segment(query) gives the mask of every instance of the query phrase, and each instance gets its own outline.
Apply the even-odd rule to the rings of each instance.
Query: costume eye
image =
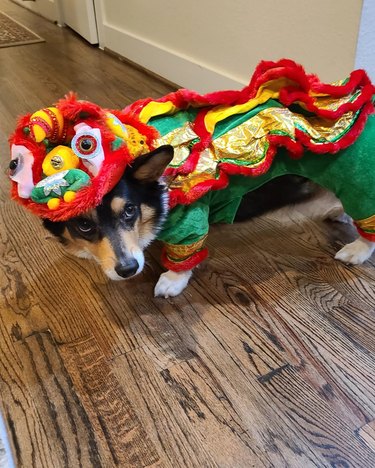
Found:
[[[136,206],[130,203],[125,205],[123,213],[125,219],[129,219],[133,217],[135,215],[136,211]]]
[[[89,159],[95,157],[100,146],[100,143],[95,135],[88,133],[80,134],[75,135],[72,141],[72,148],[74,152],[77,156],[85,159]]]
[[[14,177],[21,168],[22,164],[22,160],[21,156],[18,156],[10,161],[9,166],[9,175],[11,178]]]

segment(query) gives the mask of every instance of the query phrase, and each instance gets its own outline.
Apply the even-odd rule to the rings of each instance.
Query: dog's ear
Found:
[[[132,177],[141,182],[152,182],[157,181],[161,177],[169,163],[172,161],[174,152],[173,147],[169,145],[164,145],[151,152],[136,158],[128,172]]]
[[[44,228],[46,229],[55,236],[60,237],[63,233],[65,227],[65,223],[63,222],[57,222],[51,221],[47,219],[42,220]]]

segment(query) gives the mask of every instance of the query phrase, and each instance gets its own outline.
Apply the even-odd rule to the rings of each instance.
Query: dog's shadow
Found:
[[[50,270],[41,273],[36,281],[50,285],[51,294],[59,295],[53,302],[58,309],[63,323],[68,327],[77,323],[98,339],[108,356],[125,353],[140,347],[162,368],[166,368],[177,361],[186,360],[196,355],[202,323],[213,324],[215,320],[240,311],[251,319],[260,304],[266,304],[266,299],[259,291],[276,283],[291,272],[313,278],[321,268],[328,268],[338,247],[337,239],[350,240],[353,230],[337,223],[320,223],[318,233],[314,222],[296,223],[282,227],[272,218],[264,218],[234,226],[215,226],[211,228],[208,246],[210,250],[210,259],[195,270],[190,284],[182,294],[174,298],[154,298],[153,292],[155,284],[163,270],[159,263],[160,247],[158,243],[153,244],[146,254],[146,264],[143,273],[132,279],[118,282],[107,279],[98,266],[93,262],[73,257],[60,248]],[[279,235],[274,235],[277,227],[282,228]],[[40,300],[52,300],[50,296]],[[297,286],[290,283],[291,290]],[[200,333],[195,332],[198,326]]]

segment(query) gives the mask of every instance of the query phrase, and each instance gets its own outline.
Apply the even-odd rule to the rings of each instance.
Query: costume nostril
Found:
[[[127,260],[126,263],[120,263],[115,266],[115,270],[118,275],[124,278],[127,278],[133,276],[137,271],[139,267],[139,265],[136,259],[132,258]]]

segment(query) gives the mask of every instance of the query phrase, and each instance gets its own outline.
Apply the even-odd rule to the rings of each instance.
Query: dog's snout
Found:
[[[115,270],[118,275],[124,278],[128,278],[136,274],[137,271],[139,267],[139,263],[136,259],[132,258],[127,260],[126,263],[120,263],[115,266]]]

